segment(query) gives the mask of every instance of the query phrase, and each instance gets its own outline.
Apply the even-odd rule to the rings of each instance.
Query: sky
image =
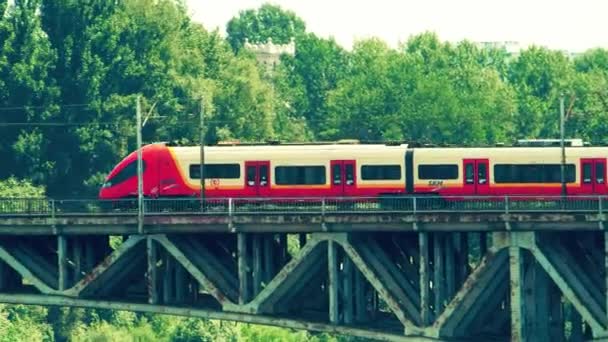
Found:
[[[202,23],[209,30],[217,28],[225,34],[225,24],[241,10],[259,7],[263,3],[269,2],[293,11],[306,22],[308,31],[325,38],[334,37],[343,47],[350,48],[354,41],[377,36],[393,46],[406,41],[410,36],[427,31],[437,32],[441,40],[456,42],[466,39],[477,42],[492,41],[517,41],[523,46],[534,44],[572,52],[580,52],[593,47],[608,47],[608,0],[419,0],[415,1],[405,0],[272,0],[185,0],[194,21]]]

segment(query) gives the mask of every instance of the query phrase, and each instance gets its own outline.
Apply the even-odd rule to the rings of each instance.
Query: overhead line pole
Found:
[[[561,163],[560,167],[561,175],[561,192],[562,196],[566,196],[567,192],[565,176],[565,164],[566,160],[564,134],[565,136],[565,124],[564,101],[564,95],[563,92],[560,96],[560,137],[561,159]]]
[[[204,212],[205,206],[205,188],[204,165],[205,161],[204,146],[204,99],[205,98],[201,97],[200,102],[200,125],[199,129],[200,159],[199,174],[200,172],[200,189],[201,187],[200,193],[201,205]]]
[[[141,110],[140,95],[137,98],[136,110],[137,130],[137,174],[138,196],[138,233],[143,235],[143,218],[144,214],[143,199],[143,172],[142,149],[142,119]]]

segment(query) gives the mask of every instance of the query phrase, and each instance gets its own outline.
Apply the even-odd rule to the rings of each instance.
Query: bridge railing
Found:
[[[144,215],[204,214],[209,215],[279,214],[306,214],[393,213],[418,214],[431,213],[483,213],[570,212],[602,213],[608,204],[606,196],[517,196],[459,196],[449,197],[427,196],[340,197],[324,198],[319,197],[299,198],[208,198],[204,200],[197,198],[171,199],[144,199]],[[107,200],[90,199],[64,200],[36,198],[0,198],[0,216],[55,216],[78,215],[137,215],[138,207],[136,199]]]

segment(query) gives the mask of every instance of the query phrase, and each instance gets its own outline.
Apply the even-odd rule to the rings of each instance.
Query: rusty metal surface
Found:
[[[339,232],[330,224],[325,232],[314,232],[308,235],[306,243],[287,252],[288,243],[297,243],[298,236],[281,233],[265,234],[269,243],[254,243],[252,239],[261,236],[236,229],[239,239],[230,231],[187,234],[133,234],[113,250],[109,249],[107,236],[80,236],[77,242],[95,243],[96,261],[82,270],[85,274],[66,283],[66,290],[60,291],[36,277],[35,265],[22,260],[50,257],[53,261],[66,259],[70,266],[74,256],[84,260],[89,248],[75,248],[76,238],[71,236],[60,243],[55,233],[49,231],[45,237],[28,237],[0,236],[0,267],[22,277],[7,288],[0,282],[0,302],[30,304],[63,305],[143,311],[275,325],[290,328],[335,332],[388,341],[429,341],[441,338],[482,341],[488,331],[497,339],[530,340],[525,316],[539,301],[526,299],[523,274],[527,268],[522,260],[538,263],[551,285],[563,293],[549,302],[545,311],[565,310],[570,316],[559,318],[558,326],[573,324],[582,327],[581,318],[596,339],[608,338],[608,291],[604,283],[608,269],[608,234],[601,231],[582,233],[554,231],[537,232],[500,230],[493,232],[485,256],[481,245],[468,247],[468,242],[481,241],[488,234],[476,232],[408,232],[366,231]],[[450,290],[446,292],[439,288],[442,276],[456,278]],[[17,250],[19,241],[29,239],[42,247]],[[239,270],[239,253],[246,255],[261,253],[256,260],[243,259]],[[258,248],[272,248],[272,258],[266,261]],[[253,265],[258,272],[273,268],[271,273],[255,276],[249,268]],[[250,293],[255,279],[260,282],[257,293]],[[53,270],[54,281],[67,273]],[[454,262],[454,270],[449,272],[445,267],[449,261]],[[598,269],[599,276],[589,275],[590,270]],[[207,215],[196,220],[217,220]],[[37,289],[38,295],[22,294]],[[52,253],[65,254],[55,260]],[[66,271],[72,280],[71,265]],[[49,245],[52,251],[39,251]],[[580,265],[590,259],[593,265]],[[179,277],[164,281],[179,272]],[[439,292],[439,304],[433,303]],[[581,329],[572,332],[583,336]],[[444,248],[446,242],[455,246]],[[410,263],[405,270],[403,261]],[[567,311],[561,305],[570,305]]]
[[[571,230],[587,231],[598,230],[602,217],[592,214],[550,214],[544,213],[504,214],[491,213],[459,214],[450,213],[418,214],[395,213],[391,214],[368,214],[312,215],[295,213],[291,214],[272,215],[264,214],[236,216],[232,218],[224,216],[175,214],[171,216],[145,216],[144,232],[148,234],[173,233],[236,232],[283,232],[287,233],[332,231],[337,232],[394,231],[507,231],[507,221],[512,231]],[[52,218],[30,217],[3,217],[0,221],[0,235],[48,235],[53,234],[76,235],[107,234],[137,234],[137,217],[80,215],[69,217]]]
[[[419,336],[406,336],[353,327],[333,325],[320,322],[284,318],[269,316],[207,310],[188,307],[164,306],[136,303],[132,303],[96,300],[77,299],[59,296],[48,296],[24,294],[20,295],[0,294],[0,303],[35,305],[54,306],[69,306],[87,308],[94,308],[142,312],[222,320],[265,325],[283,327],[287,328],[348,335],[380,341],[395,342],[429,342],[442,340]]]

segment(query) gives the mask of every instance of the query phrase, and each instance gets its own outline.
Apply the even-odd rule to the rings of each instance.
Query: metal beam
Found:
[[[433,233],[433,257],[434,255],[433,264],[433,282],[434,304],[434,311],[435,317],[438,317],[441,313],[443,309],[445,297],[444,276],[444,250],[445,252],[444,243],[444,239],[441,233]]]
[[[275,275],[273,255],[273,234],[263,234],[263,257],[264,261],[263,274],[263,279],[264,285],[267,285]]]
[[[55,289],[53,289],[35,275],[33,274],[31,270],[18,260],[2,246],[0,246],[0,260],[4,261],[8,265],[14,270],[18,273],[26,280],[33,285],[42,293],[47,294],[53,294],[57,292]]]
[[[148,299],[148,304],[158,304],[158,288],[159,283],[157,266],[158,260],[157,249],[156,242],[152,238],[148,237],[146,238],[147,256],[147,277]]]
[[[419,261],[420,303],[421,323],[424,327],[431,323],[430,310],[429,281],[429,248],[428,233],[422,232],[419,235],[419,250],[420,252]]]
[[[63,293],[68,296],[79,296],[86,292],[91,293],[102,287],[109,288],[111,283],[118,281],[120,277],[116,277],[116,274],[121,273],[123,274],[136,264],[130,257],[136,258],[139,254],[136,248],[140,242],[146,238],[142,236],[131,236],[125,241],[99,264],[95,267],[83,278],[71,288]]]
[[[273,312],[275,303],[287,296],[294,296],[298,291],[298,287],[302,287],[307,284],[301,279],[306,276],[313,277],[317,268],[324,267],[320,261],[327,255],[325,250],[320,246],[320,239],[312,238],[307,243],[291,261],[283,267],[271,281],[249,305],[233,309],[245,312],[256,313],[269,312]]]
[[[352,327],[322,323],[317,321],[287,319],[273,316],[247,314],[243,313],[225,312],[210,310],[169,306],[93,300],[76,299],[62,296],[20,295],[14,295],[0,294],[0,303],[53,306],[64,306],[143,312],[209,319],[275,326],[292,329],[297,329],[347,335],[369,339],[393,342],[436,342],[436,339],[413,335],[405,336],[398,334],[392,334]]]
[[[353,274],[353,268],[352,261],[346,257],[343,261],[343,288],[342,286],[343,293],[342,297],[344,321],[345,324],[352,324],[354,320],[354,303],[355,299],[353,291],[353,283],[354,279]]]
[[[531,251],[533,255],[549,276],[561,290],[564,295],[573,305],[592,329],[595,336],[600,336],[604,330],[607,319],[603,309],[596,304],[590,295],[585,296],[580,294],[588,293],[574,273],[562,263],[560,263],[561,271],[566,273],[561,274],[556,267],[556,264],[549,259],[550,257],[538,248],[534,241],[534,246]],[[550,245],[544,247],[550,250]]]
[[[253,243],[252,250],[251,252],[253,256],[253,268],[252,272],[253,280],[253,296],[255,297],[261,291],[263,278],[262,273],[262,245],[263,245],[261,240],[262,236],[259,234],[252,234],[251,238]]]
[[[338,261],[337,256],[338,252],[336,246],[336,244],[332,241],[328,241],[328,270],[329,308],[329,321],[334,324],[339,324],[339,292],[340,284],[338,274]]]
[[[181,252],[189,262],[203,274],[232,302],[237,302],[239,295],[239,281],[236,275],[236,265],[229,265],[235,261],[229,253],[218,256],[204,243],[194,238],[181,238],[173,236],[169,239]]]
[[[68,280],[67,257],[66,258],[67,251],[67,238],[63,235],[59,235],[57,238],[57,252],[58,274],[58,290],[62,291],[66,290],[68,284]]]
[[[506,275],[508,271],[505,265],[508,259],[508,253],[504,250],[496,252],[489,252],[482,258],[478,267],[472,272],[463,285],[433,324],[434,329],[430,332],[434,337],[445,336],[454,336],[457,330],[465,328],[461,323],[474,312],[478,310],[477,306],[481,306],[485,305],[485,298],[495,295],[492,289],[496,287],[499,282],[503,281],[503,275]]]
[[[227,296],[211,281],[209,277],[205,274],[189,260],[187,256],[174,244],[164,235],[153,235],[152,238],[159,242],[171,256],[185,268],[188,273],[202,285],[204,289],[208,291],[221,305],[228,305],[233,304]]]
[[[166,250],[162,255],[164,270],[163,269],[162,286],[162,302],[165,304],[170,304],[174,302],[174,280],[175,274],[174,267],[175,269],[174,261],[170,254]]]
[[[513,246],[509,248],[509,262],[511,294],[511,298],[510,302],[511,308],[511,341],[519,342],[520,341],[525,341],[525,325],[526,327],[525,317],[524,300],[523,302],[524,292],[523,282],[524,274],[523,270],[524,264],[521,248]]]
[[[239,289],[239,304],[243,305],[250,301],[250,276],[249,261],[247,243],[247,235],[244,233],[237,233],[237,249],[238,267]]]
[[[72,253],[72,257],[71,257],[73,264],[73,270],[71,282],[73,284],[77,283],[84,274],[83,269],[83,260],[82,239],[79,237],[74,237],[71,239]]]
[[[445,236],[444,240],[445,250],[444,248],[445,264],[445,299],[449,299],[454,295],[457,281],[456,276],[456,264],[458,260],[455,255],[454,250],[454,241],[449,236]]]
[[[364,276],[386,303],[393,313],[402,324],[408,334],[413,334],[421,332],[421,330],[417,325],[419,322],[419,313],[412,318],[406,317],[405,312],[400,303],[392,294],[393,287],[383,281],[388,279],[378,277],[375,272],[377,269],[373,268],[369,265],[356,247],[350,243],[344,233],[335,233],[334,240],[340,244],[346,253]]]
[[[362,274],[358,269],[354,268],[355,294],[355,320],[358,322],[362,322],[366,321],[367,317],[366,313],[367,313],[365,290],[365,285],[364,278]]]

